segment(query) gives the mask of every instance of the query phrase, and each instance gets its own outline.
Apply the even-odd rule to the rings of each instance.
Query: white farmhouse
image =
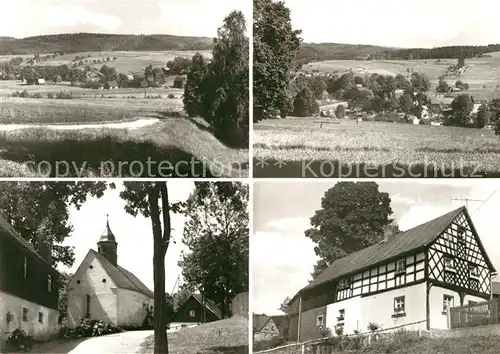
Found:
[[[342,326],[345,334],[352,334],[356,331],[367,332],[368,323],[376,323],[383,329],[405,328],[411,330],[448,329],[447,308],[485,301],[491,297],[491,274],[495,270],[483,246],[466,208],[461,207],[433,220],[403,232],[386,237],[383,241],[335,261],[311,283],[299,291],[290,302],[291,312],[288,340],[304,341],[321,337],[320,328],[324,325],[333,331],[336,326]]]

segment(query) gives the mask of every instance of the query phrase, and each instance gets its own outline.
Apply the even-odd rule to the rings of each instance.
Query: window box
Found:
[[[404,312],[395,313],[390,316],[393,318],[405,317],[406,315],[407,314],[403,311]]]

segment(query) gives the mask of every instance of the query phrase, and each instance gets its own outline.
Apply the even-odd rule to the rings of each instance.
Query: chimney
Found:
[[[394,226],[391,224],[384,227],[384,237],[382,242],[380,243],[385,243],[389,241],[389,238],[393,236],[394,234]]]

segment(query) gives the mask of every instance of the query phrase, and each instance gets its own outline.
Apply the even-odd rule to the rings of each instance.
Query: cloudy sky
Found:
[[[245,15],[249,25],[251,21],[251,0],[234,0],[230,1],[218,0],[13,0],[2,1],[2,18],[0,22],[0,36],[7,36],[19,38],[38,35],[81,32],[90,32],[120,34],[166,34],[188,36],[200,36],[215,37],[225,17],[233,10],[241,10]]]
[[[488,0],[378,0],[285,0],[286,5],[291,9],[293,26],[303,30],[303,37],[306,42],[325,42],[380,45],[394,47],[429,47],[455,45],[482,45],[500,42],[500,27],[497,22],[500,11],[500,2]]]
[[[254,188],[254,233],[251,238],[252,306],[254,313],[277,314],[281,302],[288,296],[292,297],[301,288],[307,284],[316,259],[313,242],[304,236],[304,231],[310,227],[309,219],[320,206],[321,200],[326,190],[332,187],[336,182],[311,180],[307,182],[256,182]],[[471,179],[451,180],[435,180],[403,181],[394,180],[378,182],[380,191],[390,193],[393,217],[402,231],[431,220],[465,204],[451,198],[467,198],[481,200],[486,202],[470,202],[468,207],[473,222],[494,266],[500,271],[500,244],[498,240],[500,200],[500,180]]]
[[[73,208],[70,214],[70,221],[74,228],[73,234],[64,243],[75,247],[75,264],[69,269],[60,266],[59,270],[74,273],[90,249],[97,251],[97,243],[106,226],[106,214],[109,214],[110,226],[118,244],[117,252],[119,265],[132,272],[148,287],[153,291],[153,239],[150,220],[140,215],[134,217],[124,211],[125,202],[119,197],[119,193],[123,189],[123,185],[119,182],[114,190],[109,189],[100,199],[93,198],[88,200],[79,211]],[[170,245],[165,258],[166,284],[166,292],[171,292],[178,277],[181,273],[181,268],[176,264],[180,259],[181,250],[188,250],[181,242],[185,217],[172,213],[172,233],[177,243]],[[169,191],[170,202],[185,201],[194,189],[194,183],[187,180],[168,181]]]

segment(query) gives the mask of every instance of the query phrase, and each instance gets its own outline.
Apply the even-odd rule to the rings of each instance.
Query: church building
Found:
[[[335,334],[335,328],[343,327],[343,334],[366,333],[371,322],[383,330],[402,328],[413,330],[448,329],[447,307],[461,306],[489,300],[491,295],[491,275],[495,270],[482,244],[466,208],[462,207],[409,230],[386,237],[383,241],[335,261],[311,283],[299,291],[290,302],[291,308],[289,330],[289,340],[304,341],[321,337],[321,327],[327,327]]]
[[[99,320],[115,326],[133,326],[143,324],[148,313],[152,312],[154,303],[153,292],[149,289],[133,274],[118,264],[118,244],[109,224],[109,218],[105,228],[97,243],[97,251],[90,249],[68,284],[68,325],[73,328],[79,325],[80,321],[85,318]]]

